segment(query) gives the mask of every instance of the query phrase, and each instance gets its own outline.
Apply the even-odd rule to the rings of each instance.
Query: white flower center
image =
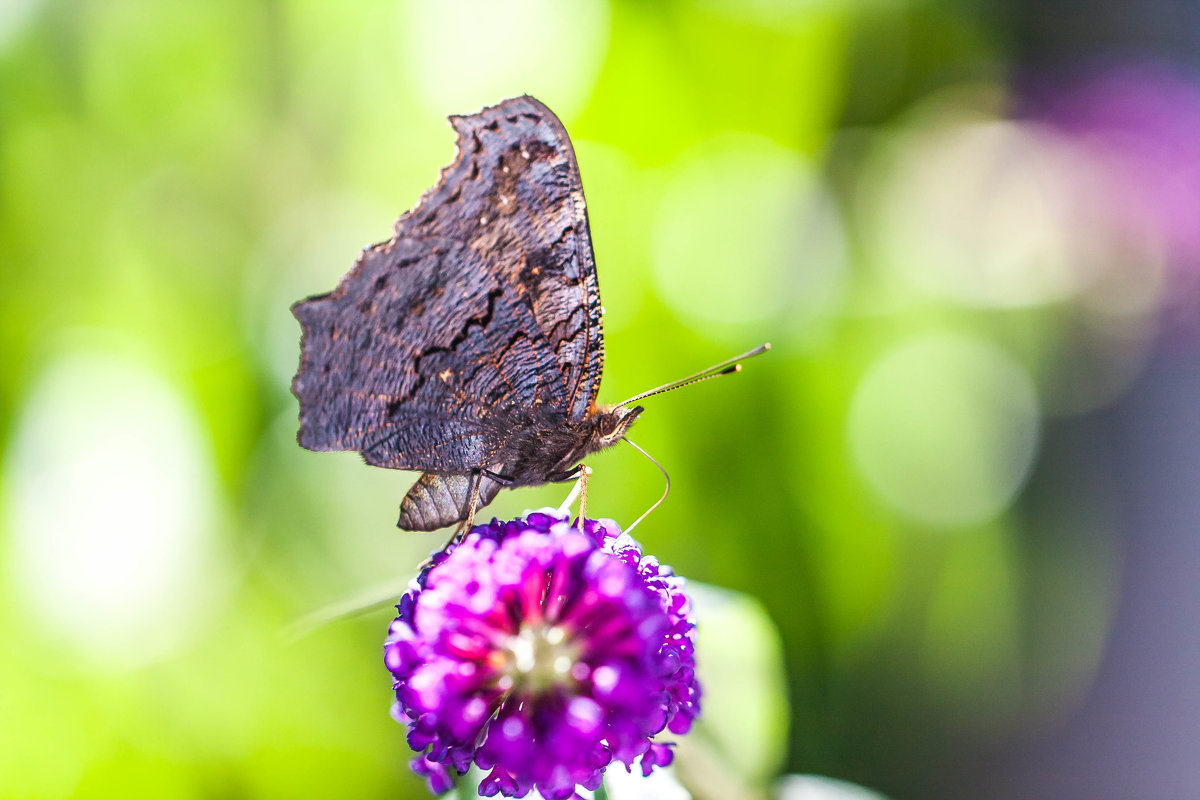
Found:
[[[558,625],[539,623],[523,625],[516,635],[509,637],[504,647],[507,657],[507,672],[514,680],[516,689],[536,694],[554,687],[572,683],[572,668],[576,662],[579,649],[577,643],[569,638],[564,628]]]

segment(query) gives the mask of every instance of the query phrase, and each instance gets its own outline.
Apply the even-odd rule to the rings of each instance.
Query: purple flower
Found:
[[[670,746],[653,738],[664,731],[685,734],[699,711],[700,690],[694,673],[694,625],[682,580],[651,557],[643,557],[638,544],[609,521],[585,520],[581,531],[555,512],[537,512],[524,519],[476,526],[453,548],[436,556],[401,600],[384,647],[385,663],[393,675],[396,700],[392,715],[408,725],[408,743],[419,753],[411,765],[437,794],[452,786],[452,772],[464,774],[472,763],[488,771],[479,788],[480,795],[522,797],[535,787],[548,800],[571,797],[579,786],[596,789],[607,766],[615,760],[629,767],[640,757],[643,773],[671,762]]]

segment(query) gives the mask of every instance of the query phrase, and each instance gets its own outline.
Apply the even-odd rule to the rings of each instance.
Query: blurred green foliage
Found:
[[[672,472],[670,500],[637,530],[646,548],[689,578],[751,595],[779,628],[787,697],[748,681],[745,703],[773,719],[755,781],[774,770],[824,773],[902,796],[971,747],[1057,714],[1083,689],[1104,636],[1114,562],[1093,498],[1050,499],[1023,513],[1019,494],[1036,462],[1041,416],[1060,399],[1060,363],[1088,311],[1075,289],[992,304],[930,291],[904,270],[932,261],[896,230],[946,238],[902,177],[906,158],[961,122],[1003,124],[1001,28],[955,3],[806,2],[522,3],[74,2],[25,0],[0,13],[0,408],[3,582],[0,586],[0,797],[420,797],[380,657],[388,610],[327,625],[295,642],[281,633],[299,615],[376,585],[400,585],[441,538],[395,531],[396,507],[413,476],[364,467],[354,454],[312,454],[295,445],[296,405],[287,388],[299,351],[290,302],[332,288],[363,246],[381,240],[454,154],[445,117],[527,91],[559,111],[578,148],[606,311],[607,367],[601,399],[615,401],[770,339],[776,348],[736,377],[652,399],[633,437]],[[588,510],[627,524],[661,494],[661,475],[630,448],[597,457]],[[120,466],[143,438],[183,459],[185,508],[165,507],[158,460],[133,474]],[[490,510],[501,517],[562,500],[562,486],[503,494]],[[119,375],[131,368],[167,399],[153,402]],[[47,371],[81,357],[90,367],[46,384]],[[967,267],[991,243],[966,240]],[[725,686],[713,713],[737,712]],[[1021,215],[997,229],[1021,241]],[[1035,547],[1029,538],[1047,527],[1061,534]],[[64,586],[79,603],[55,606]],[[946,181],[970,169],[943,164]]]

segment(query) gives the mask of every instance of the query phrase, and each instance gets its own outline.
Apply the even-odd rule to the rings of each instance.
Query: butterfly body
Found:
[[[399,526],[411,530],[430,530],[466,519],[473,494],[482,507],[504,486],[530,486],[564,478],[582,457],[616,443],[642,409],[602,408],[595,403],[603,368],[603,342],[598,284],[578,166],[566,130],[550,110],[531,97],[519,97],[451,122],[458,134],[456,159],[412,210],[398,218],[392,239],[367,249],[333,292],[308,298],[292,308],[302,327],[301,362],[291,388],[300,402],[300,445],[313,450],[358,450],[370,465],[424,472],[402,503]]]
[[[599,411],[575,420],[549,410],[535,409],[509,418],[505,423],[512,431],[501,450],[496,453],[495,463],[488,471],[501,475],[514,486],[538,485],[546,482],[546,476],[559,476],[570,472],[581,459],[615,444],[620,438],[611,436],[618,426],[623,432],[629,425],[620,423],[611,412]]]
[[[472,480],[480,481],[478,503],[490,502],[501,487],[533,486],[572,478],[579,460],[616,444],[642,411],[642,407],[600,409],[577,420],[566,419],[555,413],[539,409],[511,417],[503,422],[504,429],[511,432],[490,466],[473,471],[469,477],[459,473],[442,474],[426,472],[402,502],[399,527],[408,530],[430,530],[465,519],[473,489]]]

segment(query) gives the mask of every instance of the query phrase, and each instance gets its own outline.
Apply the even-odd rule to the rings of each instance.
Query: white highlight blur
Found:
[[[776,800],[888,800],[883,795],[848,782],[822,776],[793,774],[784,777],[777,783]]]
[[[195,632],[221,583],[214,570],[212,533],[215,514],[213,467],[197,421],[174,390],[153,372],[132,360],[100,352],[77,352],[53,361],[38,379],[20,411],[5,470],[9,478],[7,512],[11,551],[6,565],[31,625],[47,639],[74,653],[75,661],[123,669],[164,656]]]
[[[0,4],[0,53],[22,33],[36,13],[40,13],[43,0],[3,0]]]
[[[980,339],[962,335],[924,334],[899,343],[872,364],[854,392],[849,412],[848,433],[853,459],[868,483],[893,510],[915,521],[938,527],[954,527],[982,523],[1000,513],[1011,503],[1031,468],[1037,448],[1040,415],[1032,381],[1025,369],[1000,349]]]
[[[437,115],[466,114],[526,92],[549,104],[558,116],[567,118],[579,112],[590,95],[607,50],[611,12],[605,0],[574,0],[568,4],[551,0],[514,0],[508,3],[491,0],[440,0],[436,2],[411,1],[400,4],[399,31],[404,51],[405,67],[428,109]]]
[[[615,762],[606,769],[604,781],[610,800],[691,800],[692,796],[680,783],[675,776],[673,767],[657,768],[648,776],[642,777],[640,759],[635,764],[632,772],[627,772],[622,764]]]
[[[1158,306],[1162,265],[1159,245],[1131,230],[1113,196],[1120,189],[1104,166],[1076,143],[1037,123],[1004,119],[971,106],[961,97],[951,93],[933,97],[896,133],[882,140],[861,195],[870,259],[925,294],[969,306],[1007,308],[1041,305],[1080,298],[1087,304],[1126,315],[1150,313]]]
[[[1076,182],[1084,174],[1082,161],[1020,123],[991,120],[941,120],[936,124],[918,127],[897,138],[877,193],[872,193],[878,212],[868,217],[878,222],[875,257],[922,290],[972,305],[1007,307],[1046,303],[1071,297],[1082,281],[1075,262]]]

